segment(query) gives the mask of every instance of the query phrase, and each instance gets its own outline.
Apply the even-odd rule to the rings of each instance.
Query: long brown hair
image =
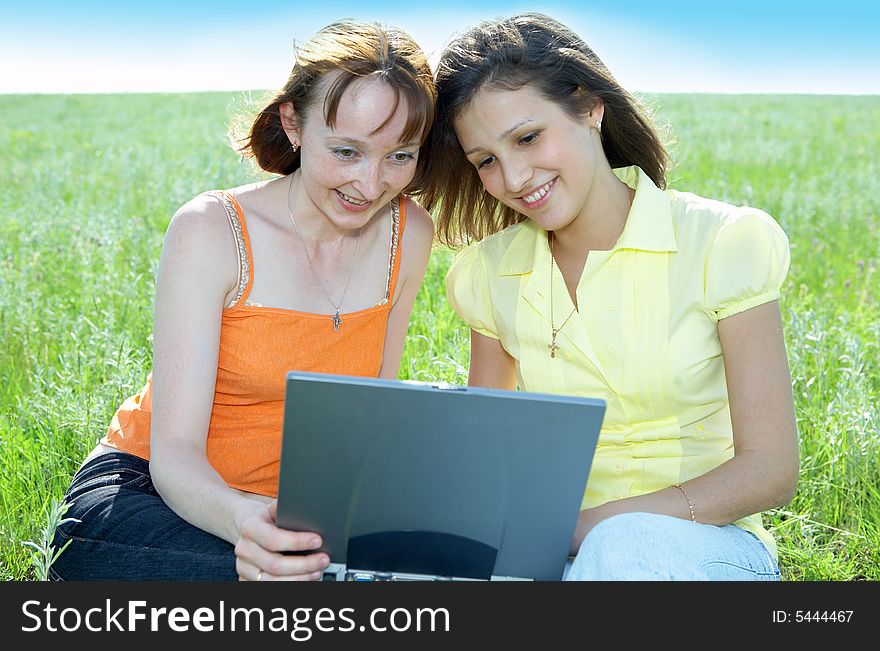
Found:
[[[423,51],[408,34],[395,27],[343,19],[326,26],[297,50],[294,64],[286,84],[257,115],[239,151],[253,158],[262,169],[272,173],[288,175],[300,167],[300,151],[294,152],[282,127],[279,106],[291,101],[301,120],[322,100],[325,122],[333,128],[340,99],[355,80],[368,77],[381,79],[396,92],[395,104],[380,129],[392,118],[402,97],[406,100],[409,112],[401,140],[407,142],[417,135],[424,144],[432,125],[436,100],[436,91],[430,67]],[[422,153],[419,158],[416,174],[406,191],[421,189],[428,157]],[[331,81],[323,84],[327,73],[338,72]]]
[[[634,97],[620,86],[600,59],[572,30],[544,14],[526,13],[509,18],[480,23],[453,41],[442,53],[435,77],[438,93],[435,123],[427,147],[430,152],[426,187],[420,197],[423,204],[437,215],[438,238],[445,244],[456,245],[462,241],[479,240],[527,218],[493,197],[483,187],[477,172],[464,155],[453,128],[453,122],[482,87],[516,90],[530,84],[547,99],[557,103],[573,118],[582,120],[599,101],[604,104],[601,135],[603,150],[611,167],[636,165],[642,168],[658,187],[665,187],[669,158],[645,107]]]

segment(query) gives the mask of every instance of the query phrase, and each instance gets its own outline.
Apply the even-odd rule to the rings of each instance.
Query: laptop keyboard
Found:
[[[344,572],[344,578],[340,578],[341,573],[329,572],[325,572],[322,580],[327,581],[337,581],[342,580],[346,581],[361,582],[400,581],[478,581],[480,579],[436,576],[432,575],[416,574],[389,572],[379,572],[352,570],[348,570]]]

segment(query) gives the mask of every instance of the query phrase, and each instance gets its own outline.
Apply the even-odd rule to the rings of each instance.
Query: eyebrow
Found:
[[[498,136],[498,141],[501,141],[508,137],[510,134],[523,125],[529,122],[533,121],[532,118],[524,118],[519,121],[506,130]],[[479,146],[478,146],[466,151],[465,152],[465,156],[469,156],[474,153],[483,149]]]
[[[366,145],[366,143],[357,139],[334,135],[330,134],[330,138],[354,145],[362,146]],[[398,148],[421,147],[421,143],[416,140],[408,143],[399,143],[395,146]]]

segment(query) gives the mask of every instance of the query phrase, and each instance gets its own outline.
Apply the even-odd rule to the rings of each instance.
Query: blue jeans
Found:
[[[601,522],[586,536],[564,580],[695,580],[778,581],[780,576],[778,565],[763,543],[752,533],[731,524],[719,527],[652,513],[627,513],[611,517]]]
[[[59,550],[68,540],[73,541],[50,568],[50,577],[56,580],[97,580],[108,581],[189,580],[194,581],[237,580],[233,545],[188,523],[173,512],[157,493],[151,480],[148,461],[125,453],[111,452],[92,459],[76,473],[64,499],[72,505],[65,516],[79,519],[80,523],[68,523],[58,528],[53,543]]]

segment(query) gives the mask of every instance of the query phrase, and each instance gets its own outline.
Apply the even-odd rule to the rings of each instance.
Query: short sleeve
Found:
[[[705,282],[706,306],[717,321],[779,298],[780,289],[789,269],[790,257],[788,238],[778,224],[768,215],[760,210],[743,208],[724,219],[708,253]]]
[[[474,330],[488,337],[499,339],[493,314],[491,297],[489,289],[488,274],[479,242],[463,249],[457,254],[448,271],[446,278],[447,297],[450,304],[459,316]]]

